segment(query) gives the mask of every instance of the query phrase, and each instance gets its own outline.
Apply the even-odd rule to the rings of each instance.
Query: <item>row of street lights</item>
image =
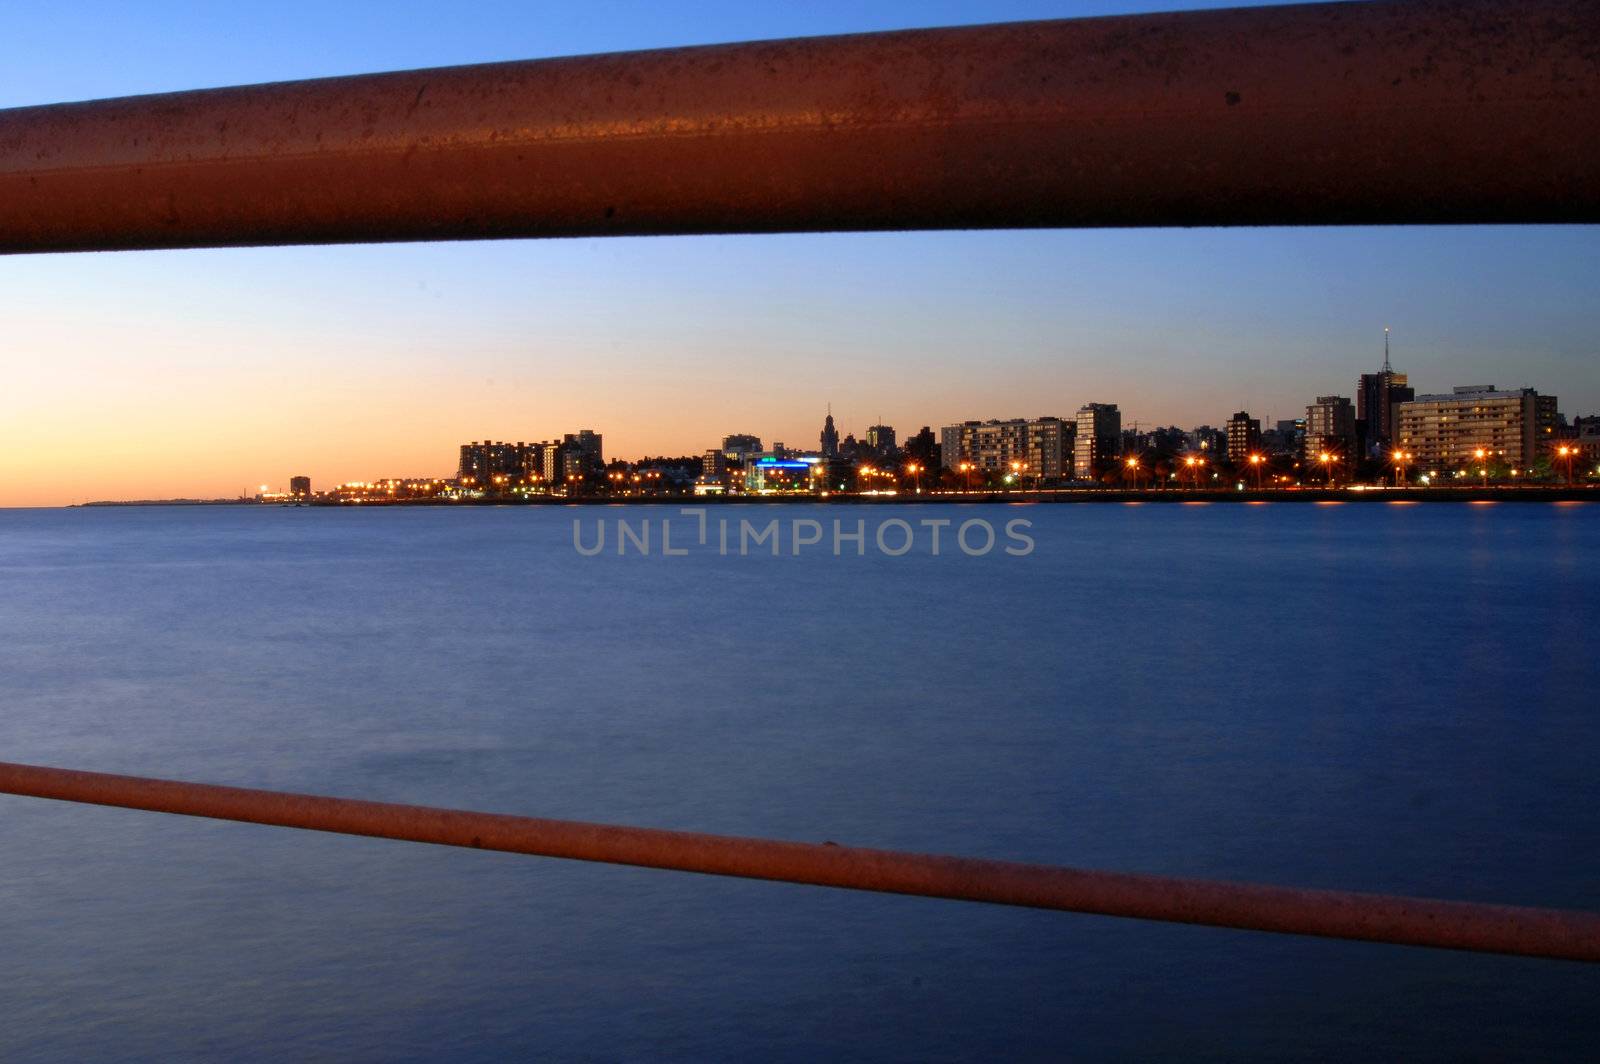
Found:
[[[1005,477],[1005,483],[1010,484],[1015,481],[1024,479],[1025,463],[1019,460],[1014,460],[1010,462],[1010,474]],[[972,478],[972,473],[977,468],[975,464],[969,461],[958,462],[957,471],[961,473],[965,479],[967,491],[973,491]]]
[[[1337,469],[1342,457],[1330,451],[1319,451],[1314,460],[1324,468],[1325,487],[1332,490],[1336,485]],[[1389,453],[1389,459],[1394,467],[1395,487],[1404,485],[1406,469],[1417,457],[1415,452],[1396,450]],[[1182,471],[1187,471],[1192,485],[1199,489],[1201,474],[1208,462],[1204,456],[1188,455],[1182,459]],[[1555,449],[1556,456],[1566,467],[1568,485],[1573,484],[1573,465],[1580,452],[1577,446],[1561,445]],[[1254,474],[1256,490],[1263,490],[1263,478],[1268,459],[1264,454],[1252,453],[1246,458]],[[1136,491],[1140,487],[1143,471],[1141,460],[1136,456],[1128,456],[1124,462],[1126,476],[1132,480]],[[1487,487],[1488,461],[1492,456],[1486,448],[1477,448],[1473,455],[1480,465],[1484,486]],[[965,479],[967,491],[973,490],[972,475],[977,468],[974,462],[960,461],[956,469]],[[1014,460],[1011,465],[1013,475],[1019,478],[1024,464]],[[907,466],[908,471],[920,472],[920,466]]]
[[[1183,466],[1189,473],[1194,488],[1199,489],[1201,473],[1207,463],[1205,457],[1194,455],[1186,455],[1183,460]],[[1131,455],[1125,461],[1125,467],[1137,490],[1141,481],[1142,467],[1139,458]],[[1257,490],[1262,490],[1262,477],[1266,458],[1259,454],[1250,454],[1248,460],[1254,472]],[[1320,457],[1326,462],[1332,457],[1325,454]]]

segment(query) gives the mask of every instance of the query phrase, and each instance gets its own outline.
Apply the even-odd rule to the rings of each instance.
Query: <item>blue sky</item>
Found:
[[[8,338],[0,355],[16,388],[0,408],[0,506],[150,494],[224,494],[305,471],[322,481],[449,472],[456,443],[481,438],[534,439],[593,426],[618,456],[699,451],[734,430],[813,447],[825,404],[857,434],[880,417],[904,431],[966,418],[1070,413],[1086,401],[1118,401],[1128,423],[1218,424],[1239,407],[1274,418],[1295,416],[1315,394],[1353,394],[1356,375],[1379,364],[1384,325],[1393,327],[1395,364],[1425,391],[1483,382],[1557,393],[1565,414],[1600,413],[1600,232],[1592,227],[1441,228],[992,232],[632,239],[224,250],[0,258]],[[1126,3],[660,3],[13,3],[0,9],[0,107],[350,73],[749,39],[1220,5]],[[82,441],[72,448],[22,446],[58,433]]]

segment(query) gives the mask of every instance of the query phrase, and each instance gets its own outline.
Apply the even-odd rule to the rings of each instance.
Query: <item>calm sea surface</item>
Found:
[[[713,508],[711,518],[867,520],[867,556],[833,557],[830,542],[785,556],[724,557],[693,544],[692,519],[673,517],[685,556],[653,556],[577,555],[570,522],[668,517],[675,509],[411,509],[153,508],[0,512],[0,759],[523,814],[1132,870],[1549,906],[1600,908],[1600,505],[1282,505]],[[570,863],[0,797],[0,1060],[19,1061],[639,1059],[1591,1059],[1600,1041],[1600,972],[1595,967],[1186,927]],[[876,551],[871,531],[887,517],[1031,520],[1032,555]]]

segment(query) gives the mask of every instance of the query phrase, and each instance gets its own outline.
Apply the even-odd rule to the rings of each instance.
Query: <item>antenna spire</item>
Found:
[[[1384,330],[1385,353],[1384,356],[1383,373],[1387,374],[1392,373],[1390,362],[1390,350],[1389,339],[1390,329],[1386,326]]]

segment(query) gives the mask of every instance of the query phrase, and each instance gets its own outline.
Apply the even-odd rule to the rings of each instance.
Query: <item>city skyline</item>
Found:
[[[256,501],[476,498],[526,499],[555,493],[587,495],[596,487],[626,495],[683,494],[707,494],[879,493],[908,481],[919,495],[924,476],[939,484],[945,476],[970,490],[980,475],[1009,490],[1077,485],[1135,487],[1157,475],[1165,483],[1193,474],[1192,488],[1200,488],[1199,473],[1227,474],[1226,486],[1300,486],[1320,475],[1329,488],[1336,473],[1367,484],[1407,485],[1414,474],[1422,486],[1475,472],[1486,489],[1492,480],[1514,486],[1574,475],[1600,457],[1600,415],[1565,417],[1556,395],[1484,384],[1454,386],[1449,393],[1416,394],[1389,361],[1387,345],[1381,373],[1359,376],[1360,402],[1336,395],[1318,396],[1301,417],[1264,422],[1243,410],[1231,413],[1224,426],[1125,425],[1117,403],[1086,402],[1073,417],[972,419],[906,434],[902,448],[895,426],[874,423],[860,439],[850,432],[841,440],[829,404],[815,448],[734,432],[697,454],[603,455],[603,434],[586,428],[545,440],[475,440],[460,444],[455,476],[411,475],[342,480],[326,491],[314,491],[310,475],[291,475],[287,493],[262,483]]]
[[[151,483],[170,485],[167,489],[100,494],[73,492],[53,501],[13,502],[0,495],[0,507],[69,505],[103,499],[223,497],[254,494],[262,485],[278,491],[292,474],[282,471],[293,465],[295,474],[321,484],[352,483],[381,477],[451,477],[457,472],[435,454],[429,454],[418,468],[404,468],[406,460],[397,456],[418,453],[426,442],[444,438],[434,425],[412,425],[409,431],[363,441],[370,452],[380,455],[376,467],[336,473],[340,460],[314,455],[307,461],[290,460],[256,476],[234,477],[232,483],[186,479],[181,463]],[[1128,399],[1102,396],[1120,416],[1119,429],[1148,431],[1169,426],[1186,430],[1211,428],[1226,436],[1229,418],[1244,412],[1268,429],[1280,421],[1304,419],[1325,399],[1341,399],[1353,418],[1358,394],[1370,374],[1362,373],[1345,390],[1312,396],[1281,411],[1245,406],[1226,415],[1184,420],[1140,417],[1139,396]],[[630,461],[651,457],[679,457],[699,455],[730,433],[745,432],[795,452],[818,453],[815,418],[808,433],[803,427],[789,433],[767,431],[741,414],[722,412],[712,422],[685,430],[683,447],[617,444],[608,455]],[[969,423],[1059,417],[1070,424],[1082,416],[1084,408],[1101,405],[1099,399],[1059,404],[1060,409],[1023,412],[969,411],[960,417],[932,419],[916,416],[899,419],[877,414],[858,426],[834,414],[834,402],[824,402],[824,416],[840,440],[851,436],[865,443],[872,427],[897,428],[908,436],[925,426],[937,433],[947,426]],[[548,431],[542,420],[539,426],[525,426],[514,432],[468,434],[472,440],[533,439]],[[1568,418],[1594,414],[1591,408],[1574,408],[1569,400],[1545,387],[1530,386],[1560,404],[1559,413]],[[1436,387],[1411,388],[1422,399],[1475,385],[1449,384]],[[609,437],[626,441],[641,438],[625,424],[601,430]],[[1491,378],[1474,386],[1517,390],[1528,385],[1500,385],[1499,378]],[[445,449],[454,454],[462,449],[459,436]],[[1396,369],[1399,378],[1416,380],[1417,374]],[[573,421],[600,421],[579,413]],[[979,387],[974,394],[988,394]]]
[[[841,437],[883,421],[908,431],[975,418],[1070,416],[1086,401],[1118,402],[1128,423],[1220,426],[1234,410],[1273,420],[1297,416],[1317,394],[1356,396],[1356,378],[1381,366],[1383,327],[1393,327],[1394,357],[1420,393],[1480,382],[1557,394],[1568,415],[1600,411],[1596,303],[1590,290],[1600,253],[1592,226],[1022,231],[601,239],[33,256],[0,260],[8,320],[4,360],[10,401],[0,422],[0,506],[55,505],[104,498],[227,495],[301,471],[326,484],[374,475],[443,475],[458,443],[593,424],[616,455],[695,454],[721,433],[747,431],[794,444],[816,438],[816,412],[831,401]],[[1106,3],[762,6],[615,5],[601,9],[478,5],[441,25],[421,6],[319,8],[242,4],[196,17],[191,4],[154,4],[136,13],[111,5],[15,14],[8,28],[18,46],[0,107],[364,71],[759,38],[1221,5]],[[314,49],[301,36],[253,32],[289,17],[316,28]]]

